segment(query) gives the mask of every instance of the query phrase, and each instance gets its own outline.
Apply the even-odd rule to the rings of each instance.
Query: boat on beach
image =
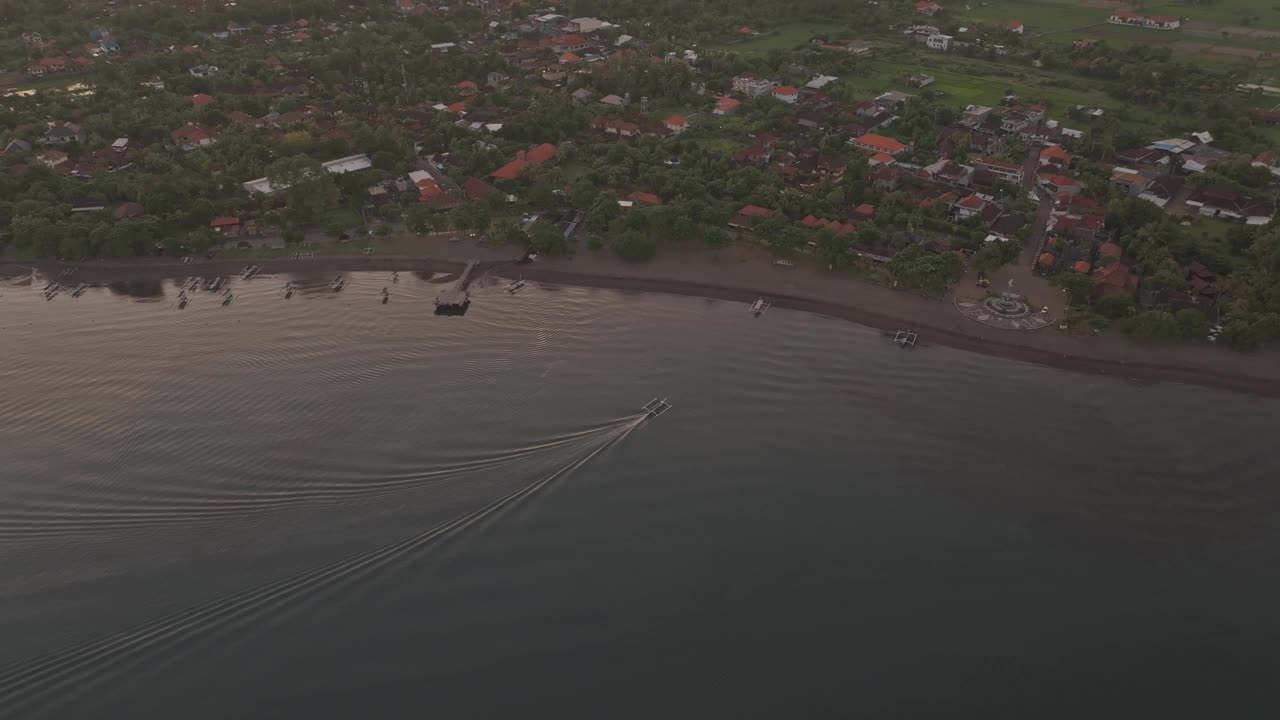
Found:
[[[381,304],[388,304],[391,295],[388,288],[384,287],[381,294]]]
[[[506,291],[511,294],[515,293],[521,289],[526,285],[526,281],[521,278],[507,286]]]
[[[206,288],[208,291],[215,292],[221,289],[225,281],[223,277],[219,276],[214,279]]]
[[[749,310],[753,315],[758,317],[766,312],[771,307],[771,303],[766,301],[762,298],[758,298],[750,306]]]
[[[340,292],[345,286],[346,280],[342,274],[338,274],[335,278],[329,285],[332,292]]]
[[[285,299],[290,299],[294,293],[295,287],[293,283],[290,280],[286,285],[284,289],[284,295]]]

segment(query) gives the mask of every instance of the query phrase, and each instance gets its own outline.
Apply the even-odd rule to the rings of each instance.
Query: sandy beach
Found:
[[[801,261],[790,267],[776,265],[767,248],[739,245],[713,251],[702,246],[664,247],[657,257],[645,263],[628,263],[605,251],[584,251],[571,258],[544,258],[533,264],[517,265],[515,248],[478,248],[456,243],[432,243],[421,255],[380,257],[323,255],[307,260],[287,258],[196,260],[188,264],[162,258],[88,261],[80,265],[74,280],[84,283],[196,275],[234,274],[252,261],[268,273],[366,271],[458,272],[468,258],[480,257],[486,272],[545,283],[711,297],[748,302],[761,296],[783,307],[845,319],[884,331],[910,329],[920,334],[922,349],[933,344],[1087,373],[1113,376],[1140,382],[1173,382],[1222,388],[1252,394],[1280,397],[1280,352],[1273,350],[1246,354],[1208,345],[1179,344],[1141,345],[1114,330],[1094,336],[1067,335],[1051,327],[1032,331],[1001,330],[973,321],[957,312],[950,296],[939,301],[860,280]],[[0,271],[9,276],[32,264],[0,263]],[[41,270],[56,273],[64,264],[41,263]]]

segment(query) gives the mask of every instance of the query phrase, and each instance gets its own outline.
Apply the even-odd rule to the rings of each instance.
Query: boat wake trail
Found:
[[[311,484],[282,491],[279,487],[256,492],[235,487],[221,492],[205,488],[175,490],[167,497],[103,498],[96,505],[83,495],[74,498],[74,512],[57,505],[10,509],[0,520],[0,546],[56,537],[63,539],[79,535],[92,536],[99,541],[101,533],[167,526],[188,526],[248,515],[337,506],[376,499],[505,468],[538,457],[588,443],[610,435],[636,422],[637,416],[619,418],[597,427],[565,434],[511,451],[456,463],[428,471],[373,478]],[[91,507],[92,515],[83,513]]]
[[[573,460],[537,480],[454,519],[401,541],[278,581],[204,603],[200,606],[0,671],[0,706],[17,718],[45,714],[96,691],[120,677],[136,675],[142,665],[159,649],[179,645],[187,652],[249,625],[257,630],[275,621],[292,606],[315,599],[317,595],[336,593],[459,534],[530,498],[628,436],[647,419],[644,414],[616,424],[606,432],[590,435],[592,442]],[[174,659],[169,652],[166,665]]]

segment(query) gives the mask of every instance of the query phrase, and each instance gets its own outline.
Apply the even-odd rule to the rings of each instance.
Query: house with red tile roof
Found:
[[[741,105],[741,101],[731,97],[725,96],[716,98],[716,105],[712,114],[724,116],[730,115],[737,111]]]
[[[1050,172],[1040,172],[1037,178],[1038,185],[1055,194],[1060,193],[1077,194],[1083,190],[1083,186],[1080,181],[1072,177]]]
[[[1065,168],[1069,166],[1073,157],[1059,145],[1055,144],[1047,147],[1042,150],[1039,155],[1039,163],[1041,167],[1048,165],[1054,165],[1060,168]]]
[[[652,206],[659,206],[663,204],[663,199],[657,195],[646,192],[636,191],[627,195],[625,199],[641,205]]]
[[[729,226],[742,229],[748,229],[754,225],[759,219],[771,215],[772,211],[766,208],[752,205],[746,205],[739,210],[729,221]]]
[[[241,222],[237,217],[224,216],[213,218],[209,224],[210,228],[224,236],[229,237],[235,237],[239,235],[241,230]]]
[[[796,87],[788,85],[782,85],[775,87],[772,91],[773,97],[786,103],[793,104],[797,102],[799,97],[799,92]]]
[[[475,95],[478,91],[478,86],[474,81],[468,80],[464,80],[455,84],[455,87],[462,96],[468,96]]]
[[[501,180],[515,180],[526,167],[542,164],[555,157],[556,151],[556,145],[545,143],[524,151],[520,151],[512,161],[492,173],[491,177]]]
[[[261,122],[256,118],[248,114],[241,111],[232,111],[228,116],[229,121],[234,124],[241,127],[256,128],[261,127]]]
[[[1091,275],[1094,285],[1093,291],[1095,296],[1125,295],[1132,296],[1136,294],[1139,286],[1139,277],[1125,262],[1121,261],[1093,269]]]
[[[175,130],[170,133],[171,141],[180,149],[184,151],[190,151],[216,143],[216,137],[206,128],[201,125],[190,123]]]
[[[474,177],[467,177],[461,184],[461,189],[468,200],[473,201],[483,200],[492,193],[497,192],[496,188]]]
[[[588,41],[579,35],[570,34],[555,37],[546,41],[546,45],[551,48],[553,52],[560,54],[579,51],[585,49],[590,45]]]
[[[213,96],[207,94],[200,93],[191,96],[191,101],[194,107],[206,107],[215,104],[216,100]]]
[[[1017,34],[1023,34],[1025,28],[1022,22],[1014,20],[1008,22],[1007,29]]]
[[[564,65],[575,64],[582,62],[583,58],[572,52],[565,52],[559,56],[558,60],[560,64]]]
[[[876,154],[880,153],[895,156],[909,149],[910,146],[896,139],[876,134],[868,133],[855,138],[851,142],[856,147]]]
[[[919,14],[931,17],[943,10],[942,6],[932,0],[918,0],[914,5],[914,11]]]
[[[664,125],[674,134],[679,134],[688,129],[689,123],[688,118],[680,115],[673,115],[663,120]]]

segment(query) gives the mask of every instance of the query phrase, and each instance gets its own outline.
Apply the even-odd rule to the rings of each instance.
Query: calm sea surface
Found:
[[[438,284],[411,274],[360,273],[337,295],[324,275],[236,279],[230,307],[201,291],[180,311],[173,281],[120,284],[43,300],[43,277],[0,281],[0,717],[121,718],[1189,717],[1276,717],[1280,653],[1280,403],[1191,387],[1142,386],[931,347],[901,352],[874,330],[781,308],[754,319],[741,303],[574,288],[478,288],[465,318],[437,318],[429,310]],[[657,394],[675,409],[646,423],[636,410]],[[287,278],[303,286],[291,300],[280,292]]]

